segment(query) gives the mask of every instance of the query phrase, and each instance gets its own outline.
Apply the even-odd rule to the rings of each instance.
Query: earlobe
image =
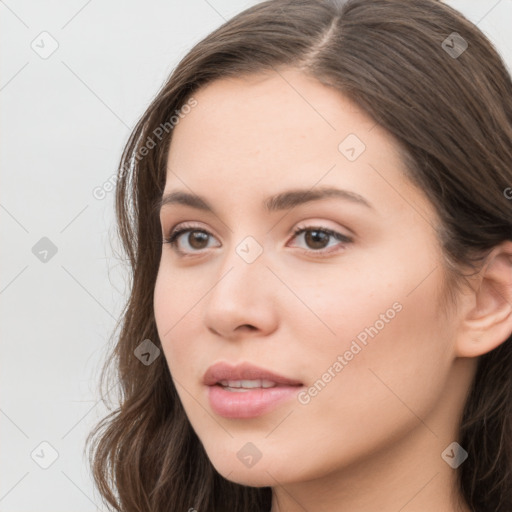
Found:
[[[471,306],[466,309],[458,331],[455,350],[458,357],[475,357],[483,355],[491,351],[507,340],[512,334],[512,241],[506,241],[493,249],[487,257],[481,271],[478,275],[470,300]]]

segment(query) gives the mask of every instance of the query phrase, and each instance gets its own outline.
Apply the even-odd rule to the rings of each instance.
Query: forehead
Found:
[[[196,136],[203,135],[202,144],[233,141],[229,149],[235,153],[237,148],[244,152],[266,143],[275,148],[304,148],[304,141],[309,142],[305,147],[318,146],[320,141],[325,141],[321,148],[325,149],[330,142],[337,151],[337,142],[345,132],[357,133],[360,138],[367,138],[367,133],[376,124],[359,107],[333,88],[322,84],[317,80],[292,69],[285,69],[277,72],[257,74],[240,77],[229,77],[214,81],[196,92],[194,96],[198,104],[175,129],[174,136],[180,138],[189,136],[192,129]]]
[[[348,134],[354,134],[367,146],[380,152],[393,153],[393,141],[356,105],[334,88],[326,86],[296,70],[284,69],[275,72],[269,72],[238,77],[229,77],[214,81],[193,94],[198,104],[181,118],[179,123],[174,127],[169,156],[170,165],[177,159],[192,159],[196,162],[215,159],[229,159],[232,164],[256,157],[275,162],[274,168],[295,166],[306,159],[316,159],[320,156],[329,159],[340,156],[338,145]],[[195,151],[177,151],[184,146]]]
[[[225,192],[253,195],[263,188],[262,193],[270,194],[288,186],[313,187],[317,184],[342,186],[366,197],[374,204],[385,201],[404,202],[404,196],[416,195],[411,200],[428,210],[426,198],[405,179],[405,169],[394,137],[377,124],[357,105],[339,91],[293,69],[282,69],[278,71],[216,80],[193,94],[197,104],[174,128],[169,152],[166,191],[184,183],[197,194],[208,195],[208,190],[221,189]],[[355,159],[350,153],[351,147],[356,151]]]

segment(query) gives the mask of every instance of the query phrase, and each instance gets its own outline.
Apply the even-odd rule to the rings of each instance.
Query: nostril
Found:
[[[259,330],[255,326],[248,324],[244,324],[239,326],[234,330],[237,331],[250,331]],[[208,327],[209,331],[214,334],[218,336],[222,336],[221,332],[211,327]]]

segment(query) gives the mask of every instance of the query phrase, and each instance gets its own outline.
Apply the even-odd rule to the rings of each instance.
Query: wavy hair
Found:
[[[118,406],[91,431],[86,442],[94,480],[104,502],[115,510],[126,512],[198,511],[203,512],[260,512],[271,508],[271,487],[253,488],[230,482],[216,472],[184,412],[164,357],[145,367],[133,352],[147,338],[161,348],[154,317],[153,295],[161,254],[161,226],[156,208],[165,186],[166,159],[172,138],[169,120],[193,99],[193,94],[216,79],[294,67],[343,93],[395,137],[407,169],[407,177],[422,190],[435,207],[442,221],[438,234],[446,264],[448,305],[465,281],[464,269],[478,270],[483,258],[496,245],[512,238],[512,207],[504,191],[512,184],[512,81],[496,49],[478,28],[457,11],[437,0],[270,0],[257,4],[233,17],[194,46],[178,64],[133,129],[122,154],[116,180],[116,230],[129,263],[130,293],[112,338],[115,342],[101,373],[101,385],[118,384]],[[458,470],[459,491],[473,512],[511,512],[512,506],[512,336],[480,359],[460,423],[460,442],[470,455]]]

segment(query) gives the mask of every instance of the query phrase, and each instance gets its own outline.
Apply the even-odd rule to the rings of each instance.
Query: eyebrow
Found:
[[[270,213],[285,210],[289,210],[299,205],[310,202],[330,198],[337,198],[374,209],[370,202],[366,200],[363,196],[351,191],[329,187],[313,189],[294,189],[282,192],[267,198],[263,201],[263,206],[266,211]],[[191,194],[187,192],[178,190],[163,195],[156,205],[158,211],[169,205],[177,204],[184,205],[204,211],[210,212],[216,215],[215,210],[205,198],[196,194]]]

